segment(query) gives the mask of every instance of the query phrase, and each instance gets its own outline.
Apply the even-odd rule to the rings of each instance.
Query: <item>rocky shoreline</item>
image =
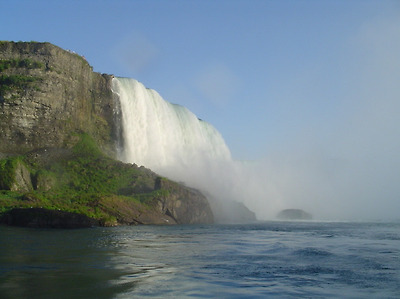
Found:
[[[34,228],[50,228],[67,229],[86,228],[100,225],[99,221],[93,219],[81,214],[56,210],[52,210],[41,208],[15,208],[3,214],[0,218],[0,224],[12,226],[16,226]]]

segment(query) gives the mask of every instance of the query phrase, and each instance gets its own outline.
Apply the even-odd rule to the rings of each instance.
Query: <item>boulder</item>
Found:
[[[14,181],[10,189],[11,191],[28,192],[32,190],[33,190],[33,188],[30,173],[29,171],[24,164],[20,161],[18,161],[14,171]]]
[[[27,168],[24,163],[20,159],[16,158],[10,158],[2,161],[0,165],[0,189],[21,192],[28,192],[33,190],[32,182],[29,170]]]

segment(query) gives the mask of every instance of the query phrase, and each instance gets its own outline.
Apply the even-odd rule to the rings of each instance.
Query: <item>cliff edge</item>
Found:
[[[112,76],[94,72],[85,58],[77,54],[62,49],[49,43],[23,42],[2,42],[0,44],[0,135],[1,139],[0,151],[3,155],[12,154],[22,154],[34,149],[46,147],[70,147],[77,141],[74,132],[86,132],[95,138],[101,148],[109,155],[113,155],[116,130],[113,114],[115,110],[115,104],[110,86]]]

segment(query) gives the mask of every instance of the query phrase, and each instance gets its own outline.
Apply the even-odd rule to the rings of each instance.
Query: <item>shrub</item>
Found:
[[[34,82],[40,80],[40,78],[31,76],[19,75],[0,75],[0,95],[2,95],[6,92],[14,89],[19,90],[25,89],[29,86]]]
[[[99,157],[102,156],[102,153],[94,139],[89,135],[85,133],[84,133],[80,135],[80,140],[73,148],[73,152],[78,155],[95,157]]]
[[[14,179],[14,175],[15,169],[20,158],[18,157],[14,157],[12,158],[11,158],[0,160],[0,189],[3,190],[10,190],[12,183],[13,185]]]
[[[43,68],[44,64],[38,61],[37,61],[27,58],[23,59],[4,59],[0,60],[0,72],[1,72],[9,68],[21,68],[34,69]]]

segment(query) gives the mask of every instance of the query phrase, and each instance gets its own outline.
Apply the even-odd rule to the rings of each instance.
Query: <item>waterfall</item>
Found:
[[[193,185],[198,185],[194,181],[198,180],[199,172],[203,172],[210,168],[213,164],[231,160],[231,154],[220,133],[212,126],[206,122],[199,119],[185,107],[167,102],[155,91],[147,88],[139,82],[132,78],[113,78],[112,87],[114,92],[119,98],[121,109],[121,114],[123,145],[120,155],[120,159],[125,162],[135,163],[149,168],[167,177]]]
[[[215,216],[221,221],[233,222],[245,219],[250,220],[255,216],[243,206],[235,204],[234,201],[245,204],[249,203],[258,208],[256,204],[264,196],[264,188],[267,184],[260,180],[263,176],[258,172],[253,171],[253,166],[242,162],[232,160],[230,151],[220,133],[211,125],[201,120],[185,107],[167,102],[155,91],[147,88],[139,82],[133,79],[114,77],[112,83],[112,89],[118,100],[120,110],[116,115],[119,119],[121,126],[120,140],[119,159],[125,162],[142,165],[165,177],[198,189],[209,199]]]

